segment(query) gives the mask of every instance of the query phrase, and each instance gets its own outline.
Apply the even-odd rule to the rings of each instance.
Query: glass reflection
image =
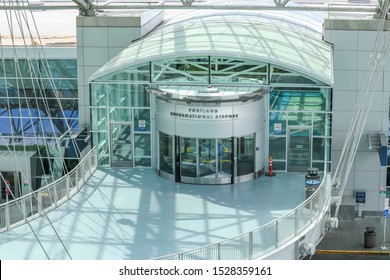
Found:
[[[237,168],[237,175],[240,176],[253,173],[254,171],[254,153],[255,149],[254,144],[254,134],[252,135],[237,138],[237,163],[238,161]]]
[[[221,178],[232,178],[255,173],[255,134],[234,138],[236,137],[220,139],[216,138],[204,139],[190,138],[168,135],[164,133],[160,132],[159,137],[159,155],[160,157],[159,170],[165,173],[172,174],[176,174],[176,181],[182,181],[185,177],[189,178],[210,179],[210,180],[191,180],[191,182],[200,182],[198,183],[209,182],[226,183],[231,181]],[[232,159],[237,158],[236,162]]]
[[[173,149],[173,137],[169,135],[160,132],[159,150],[160,152],[160,170],[167,173],[172,174],[173,174],[173,156],[174,158]]]
[[[232,171],[233,169],[232,160],[233,156],[232,141],[231,137],[226,139],[218,139],[218,155],[219,169],[218,176],[219,178],[226,177],[231,177],[233,173]]]
[[[199,148],[200,160],[199,164],[200,176],[201,177],[215,178],[216,172],[216,140],[214,139],[200,139],[199,142]]]
[[[197,158],[196,139],[192,138],[181,138],[181,144],[180,142],[181,151],[180,149],[181,167],[181,176],[190,177],[197,177]]]

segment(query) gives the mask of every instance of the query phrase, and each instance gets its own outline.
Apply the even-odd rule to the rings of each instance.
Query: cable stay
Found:
[[[0,47],[3,77],[5,82],[4,89],[6,99],[5,106],[9,119],[10,135],[0,134],[0,142],[6,147],[8,152],[14,159],[17,167],[17,171],[22,179],[18,181],[28,182],[29,178],[22,167],[20,161],[16,157],[17,152],[23,151],[25,161],[23,165],[29,165],[27,153],[32,149],[37,152],[40,166],[43,171],[47,169],[49,176],[43,176],[43,182],[38,188],[45,186],[70,171],[65,163],[66,159],[64,154],[65,148],[62,139],[66,134],[76,150],[77,160],[80,160],[81,152],[77,144],[73,129],[67,119],[50,67],[48,60],[43,49],[41,39],[32,11],[24,9],[4,10],[7,21],[12,43],[14,73],[10,74],[6,67],[4,45],[0,35]],[[35,197],[38,204],[38,209],[43,212],[45,217],[54,231],[57,238],[61,243],[68,257],[72,259],[70,254],[47,214],[43,209],[39,199]],[[23,40],[23,46],[26,56],[23,60],[26,64],[20,63],[16,43],[16,32],[20,33]],[[0,179],[5,187],[5,191],[15,200],[15,194],[10,188],[7,180],[0,171]],[[28,225],[48,259],[50,258],[29,221],[27,220]],[[27,1],[15,0],[17,1],[8,1],[8,5],[24,7]],[[33,192],[32,185],[30,181],[28,192]],[[18,204],[19,211],[23,214],[22,205]],[[46,84],[41,80],[45,76]],[[26,71],[31,75],[26,77]],[[21,182],[14,182],[19,184],[19,190]],[[35,40],[40,41],[37,45]],[[52,109],[58,108],[57,112]],[[4,1],[2,5],[7,5]]]
[[[342,197],[346,187],[347,182],[355,157],[358,147],[373,99],[375,95],[375,91],[377,87],[379,75],[383,69],[387,54],[389,50],[390,42],[390,31],[384,32],[384,27],[386,22],[390,4],[388,0],[384,0],[382,7],[382,13],[377,32],[375,41],[373,46],[373,50],[369,58],[368,69],[361,84],[361,88],[358,92],[358,96],[356,105],[352,119],[342,150],[339,162],[332,178],[332,183],[333,191],[337,193],[334,197],[336,202],[336,206],[334,214],[334,218],[338,218],[339,209],[341,204]]]

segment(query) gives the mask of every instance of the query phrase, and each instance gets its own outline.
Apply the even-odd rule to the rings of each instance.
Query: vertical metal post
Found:
[[[79,175],[78,177],[80,166],[75,170],[75,185],[72,187],[77,189],[75,190],[78,190],[79,182]]]
[[[59,207],[58,206],[57,204],[58,198],[56,184],[55,184],[51,187],[53,187],[53,191],[54,199],[55,208]]]
[[[294,212],[294,229],[295,233],[294,231],[295,236],[297,236],[299,231],[299,221],[298,214],[298,210],[297,208]]]
[[[92,174],[92,160],[91,153],[88,157],[88,176],[89,178]]]
[[[27,219],[26,210],[26,199],[28,198],[24,198],[19,202],[21,202],[21,206],[23,215],[23,219],[26,223]]]
[[[37,200],[38,210],[39,216],[41,216],[43,211],[43,206],[44,208],[43,204],[42,193],[43,192],[39,191],[37,193],[37,198],[38,202]]]
[[[384,217],[384,226],[383,241],[383,247],[380,249],[386,249],[386,229],[387,219],[388,218]]]
[[[5,220],[6,228],[9,229],[10,229],[10,214],[9,209],[8,196],[8,192],[6,188],[6,199],[5,216]],[[7,184],[6,187],[7,189]]]
[[[253,258],[253,253],[254,249],[253,246],[254,248],[253,239],[253,232],[250,232],[249,235],[249,260],[252,260]]]
[[[66,195],[67,201],[70,197],[70,177],[68,173],[67,176],[65,180],[66,180]]]
[[[80,186],[82,186],[85,182],[85,175],[84,177],[85,173],[85,163],[82,163],[81,166],[81,182]]]

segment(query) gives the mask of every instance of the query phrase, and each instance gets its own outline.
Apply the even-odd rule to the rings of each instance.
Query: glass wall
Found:
[[[230,57],[204,55],[197,57],[178,57],[152,61],[139,65],[132,65],[101,77],[91,82],[91,105],[93,140],[99,151],[99,163],[105,165],[110,165],[110,136],[108,130],[109,124],[113,122],[130,122],[134,128],[134,166],[151,166],[153,137],[151,119],[152,113],[151,100],[146,87],[157,87],[162,84],[215,86],[231,84],[243,86],[248,86],[267,84],[272,86],[273,90],[269,96],[269,152],[273,157],[274,170],[289,170],[287,165],[290,155],[288,129],[293,127],[310,129],[308,140],[310,145],[309,162],[310,167],[319,167],[322,171],[325,161],[330,164],[331,124],[331,88],[323,82],[279,66],[262,62]],[[222,170],[228,174],[232,169],[230,159],[221,160],[233,150],[234,143],[227,139],[221,139],[214,143],[209,142],[208,139],[181,139],[180,152],[183,156],[180,163],[186,167],[185,172],[190,177],[196,175],[216,172],[210,168]],[[173,150],[166,148],[176,141],[172,136],[159,134],[155,140],[167,147],[159,151],[160,169],[169,174],[174,173],[175,165],[171,160]],[[248,136],[237,140],[238,159],[242,164],[238,172],[245,175],[246,165],[252,170],[253,160],[246,152],[254,147],[254,140]],[[219,147],[227,147],[222,149],[220,166],[216,166],[210,159],[218,157]],[[196,171],[191,163],[196,160],[202,161],[203,165]],[[325,151],[329,153],[325,159]]]
[[[28,59],[5,59],[0,61],[0,150],[38,151],[37,165],[39,169],[38,173],[43,185],[47,183],[45,179],[51,177],[57,178],[67,171],[64,167],[69,170],[74,166],[77,161],[69,150],[69,142],[70,132],[74,133],[78,131],[79,125],[77,82],[77,60],[55,59],[44,60]]]
[[[316,167],[323,171],[325,162],[330,166],[331,121],[331,88],[276,88],[270,93],[269,132],[269,152],[273,159],[273,169],[283,171],[293,171],[294,169],[289,170],[289,162],[293,166],[294,157],[294,153],[300,153],[299,162],[306,162],[304,169],[308,167]],[[300,150],[308,146],[307,158],[303,159]]]
[[[104,77],[104,82],[95,82],[91,83],[91,98],[92,134],[94,146],[98,146],[99,164],[104,165],[113,165],[110,155],[114,139],[110,133],[109,126],[113,124],[127,124],[132,127],[131,136],[129,140],[132,144],[125,149],[131,149],[132,161],[131,166],[151,166],[152,149],[151,130],[151,119],[150,96],[146,89],[149,85],[149,83],[142,82],[150,78],[150,69],[149,64],[133,68],[125,69],[119,73],[114,73]],[[105,80],[118,79],[118,81],[108,81]]]

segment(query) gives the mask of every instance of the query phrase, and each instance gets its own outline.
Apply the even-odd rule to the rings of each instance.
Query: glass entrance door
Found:
[[[160,156],[159,163],[159,175],[174,180],[177,182],[200,184],[227,184],[247,181],[253,179],[255,175],[254,165],[255,161],[255,134],[240,137],[220,138],[193,138],[177,136],[171,136],[164,133],[160,132],[159,151]]]
[[[133,142],[133,138],[132,127],[131,123],[111,123],[110,126],[110,157],[111,167],[133,167],[133,148],[132,150]]]
[[[288,160],[287,171],[294,172],[305,172],[311,165],[311,129],[306,127],[288,127]]]
[[[233,175],[233,146],[232,142],[233,142],[232,138],[227,138],[223,139],[218,139],[218,175],[219,178],[231,178]]]

